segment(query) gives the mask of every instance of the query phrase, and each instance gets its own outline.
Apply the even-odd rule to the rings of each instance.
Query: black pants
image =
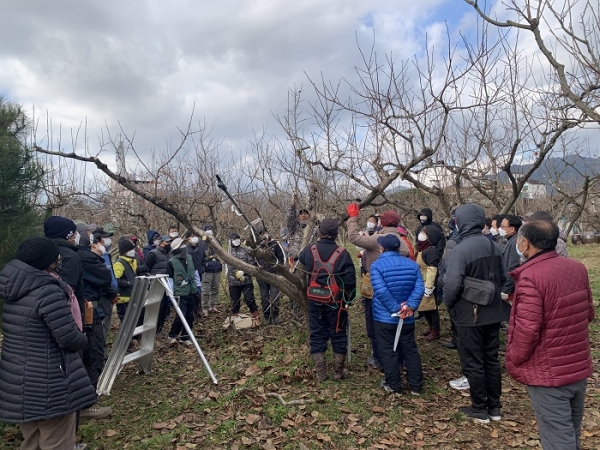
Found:
[[[328,341],[331,341],[332,348],[334,353],[343,354],[347,353],[347,310],[339,308],[337,304],[328,305],[309,300],[308,302],[310,337],[310,353],[326,353]]]
[[[492,408],[500,408],[501,382],[501,367],[498,358],[500,323],[473,327],[457,325],[459,354],[463,373],[469,381],[472,406],[475,411],[482,412]]]
[[[275,318],[279,316],[279,305],[280,291],[274,286],[265,282],[259,281],[258,284],[260,292],[262,309],[264,318],[268,321],[272,318]]]
[[[243,294],[245,302],[249,309],[251,313],[252,313],[258,310],[255,300],[254,291],[254,284],[246,284],[242,285],[237,285],[229,286],[229,290],[231,298],[232,304],[231,314],[238,314],[240,310],[241,302],[241,297]]]
[[[84,349],[82,359],[91,382],[95,388],[104,366],[104,359],[106,348],[106,343],[104,335],[103,322],[103,318],[94,318],[94,331],[88,334],[87,333],[88,342],[87,347]]]
[[[171,302],[167,295],[164,294],[160,304],[158,317],[157,324],[157,332],[161,332],[164,326],[164,325],[170,314],[171,308]]]
[[[363,302],[365,318],[365,324],[368,338],[369,338],[372,346],[373,354],[373,358],[379,362],[379,353],[377,345],[377,340],[375,330],[375,326],[373,317],[372,306],[372,299],[363,298]]]
[[[397,349],[394,353],[393,347],[397,326],[398,325],[375,321],[375,329],[379,351],[380,362],[382,363],[385,375],[385,380],[389,387],[396,392],[402,392],[402,383],[401,372],[403,364],[406,368],[408,382],[410,389],[417,392],[421,391],[423,384],[423,374],[421,360],[414,335],[415,327],[414,323],[403,325]]]
[[[181,296],[179,302],[179,307],[190,329],[193,330],[194,322],[195,295],[191,295],[189,296]],[[180,336],[182,341],[191,340],[187,332],[183,326],[183,323],[177,313],[168,336],[171,338],[175,338]]]
[[[423,311],[422,313],[430,327],[439,331],[440,327],[440,321],[439,312],[436,305],[436,310]]]

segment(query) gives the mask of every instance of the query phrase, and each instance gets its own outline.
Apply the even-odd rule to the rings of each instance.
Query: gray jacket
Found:
[[[4,339],[0,361],[0,421],[12,423],[25,423],[64,416],[93,405],[96,401],[96,394],[77,351],[83,349],[87,343],[87,337],[78,330],[68,303],[68,291],[65,283],[54,278],[46,272],[38,270],[18,260],[13,260],[6,265],[0,274],[0,297],[4,298],[3,318]]]

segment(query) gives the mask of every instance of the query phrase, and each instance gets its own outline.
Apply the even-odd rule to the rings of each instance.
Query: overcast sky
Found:
[[[341,77],[352,78],[360,59],[357,41],[368,49],[374,40],[380,54],[392,52],[400,60],[422,52],[425,32],[437,36],[447,20],[453,32],[467,32],[474,14],[461,0],[326,0],[276,1],[272,0],[168,1],[94,1],[0,0],[2,24],[0,28],[0,94],[21,104],[45,123],[46,113],[52,119],[55,131],[60,123],[64,134],[70,135],[70,129],[87,120],[90,149],[97,147],[97,137],[106,123],[114,134],[118,121],[131,136],[135,131],[137,151],[144,153],[153,148],[160,149],[178,137],[177,127],[185,127],[194,106],[196,121],[205,120],[213,130],[213,137],[223,141],[222,152],[238,154],[247,148],[255,130],[267,129],[270,135],[280,131],[272,115],[285,113],[288,90],[295,86],[308,85],[307,76],[337,80]],[[41,124],[37,135],[38,143],[48,146],[43,140],[46,127]]]

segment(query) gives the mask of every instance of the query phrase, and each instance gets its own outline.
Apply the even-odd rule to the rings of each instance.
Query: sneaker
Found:
[[[411,395],[415,396],[419,396],[422,394],[419,391],[411,390]]]
[[[88,446],[89,445],[82,443],[78,443],[80,444],[75,444],[74,450],[87,450]]]
[[[366,365],[374,369],[379,370],[383,370],[382,363],[381,365],[380,361],[372,357],[368,357],[366,361]]]
[[[464,376],[457,379],[453,380],[452,379],[449,383],[450,387],[457,390],[463,390],[470,389],[470,387],[468,379]]]
[[[447,341],[447,342],[442,343],[442,346],[449,349],[457,349],[457,346],[455,342],[451,341]]]
[[[474,410],[472,406],[458,408],[459,412],[473,419],[476,423],[487,424],[490,422],[490,418],[488,416],[487,412],[478,412]]]
[[[381,387],[387,392],[394,393],[400,393],[402,392],[397,392],[392,389],[386,382],[385,379],[382,379],[380,383]]]
[[[79,416],[80,420],[101,419],[108,417],[112,414],[112,408],[107,406],[103,407],[96,404],[86,409],[81,410]]]
[[[168,337],[167,340],[167,344],[172,345],[177,344],[178,342],[177,338],[173,337]]]
[[[194,345],[192,341],[190,340],[182,340],[181,343],[188,347],[193,347]]]
[[[491,421],[500,421],[501,419],[501,412],[500,408],[488,408],[488,415]]]
[[[222,312],[215,307],[212,308],[211,309],[210,307],[209,312],[214,313],[218,313]]]

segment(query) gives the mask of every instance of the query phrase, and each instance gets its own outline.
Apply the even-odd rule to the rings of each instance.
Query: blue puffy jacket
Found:
[[[374,296],[372,301],[373,317],[375,321],[394,324],[398,323],[398,317],[391,317],[392,313],[398,312],[405,301],[414,312],[418,308],[424,294],[424,283],[418,264],[395,251],[386,251],[371,265],[370,270],[371,281],[374,292]],[[414,323],[414,317],[410,317],[404,320],[406,324]]]

